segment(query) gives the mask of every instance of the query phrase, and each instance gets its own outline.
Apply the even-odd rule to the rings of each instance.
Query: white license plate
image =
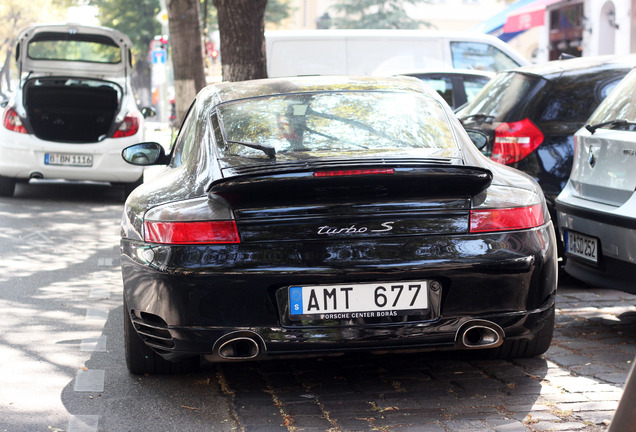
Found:
[[[596,263],[598,262],[598,241],[596,238],[584,235],[571,231],[564,231],[565,247],[567,253]]]
[[[47,153],[45,156],[45,164],[50,165],[74,166],[85,167],[91,167],[93,164],[93,156],[89,155],[73,154]]]
[[[423,314],[428,307],[428,281],[415,281],[409,282],[335,285],[329,286],[293,286],[289,288],[290,318],[310,315],[323,319],[337,319],[370,318],[401,315],[410,314]]]

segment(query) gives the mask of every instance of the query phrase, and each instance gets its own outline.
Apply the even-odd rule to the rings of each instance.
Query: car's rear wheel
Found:
[[[9,178],[0,176],[0,197],[12,197],[14,194],[16,182],[15,178]]]
[[[543,327],[531,339],[511,340],[507,340],[498,348],[491,350],[485,350],[484,352],[488,357],[501,359],[522,358],[526,358],[538,356],[546,352],[550,346],[553,337],[555,321],[555,306],[553,305],[545,319]]]
[[[113,184],[113,186],[117,186],[122,188],[124,192],[124,198],[127,198],[130,193],[139,186],[143,183],[143,174],[139,179],[134,182],[130,183],[117,183]]]
[[[196,371],[199,367],[200,359],[198,356],[184,359],[174,362],[165,360],[145,344],[135,329],[131,319],[128,307],[124,298],[124,327],[125,355],[127,366],[130,372],[137,375],[146,374],[176,374]]]

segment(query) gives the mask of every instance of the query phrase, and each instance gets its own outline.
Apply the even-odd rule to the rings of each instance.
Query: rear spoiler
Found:
[[[394,200],[440,197],[472,197],[483,191],[491,184],[493,176],[490,170],[481,167],[450,165],[429,165],[417,167],[392,166],[383,164],[360,168],[355,166],[292,171],[271,171],[252,174],[235,176],[213,182],[209,190],[210,196],[222,196],[234,209],[257,207],[261,205],[275,206],[298,205],[305,203],[346,203],[353,199],[357,201]]]

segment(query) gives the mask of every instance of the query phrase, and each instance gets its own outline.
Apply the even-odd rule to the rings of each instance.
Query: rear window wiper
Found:
[[[491,122],[493,121],[495,117],[491,115],[478,113],[479,114],[474,114],[470,115],[460,118],[460,119],[462,123],[470,119],[479,121],[480,119],[484,122]]]
[[[593,135],[597,129],[602,128],[608,126],[611,128],[619,126],[636,125],[636,123],[628,121],[624,119],[618,119],[604,122],[592,125],[586,125],[585,128]]]
[[[276,159],[276,151],[274,147],[268,145],[262,144],[252,143],[237,141],[228,141],[226,142],[230,143],[237,144],[252,148],[263,151],[270,159]]]

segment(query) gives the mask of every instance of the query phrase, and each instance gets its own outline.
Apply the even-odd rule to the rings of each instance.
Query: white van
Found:
[[[528,60],[505,43],[493,36],[472,32],[448,32],[413,30],[304,30],[302,31],[269,31],[265,33],[266,43],[268,77],[307,75],[332,75],[336,74],[367,75],[389,74],[405,70],[447,69],[449,68],[482,70],[495,72],[528,64]]]

